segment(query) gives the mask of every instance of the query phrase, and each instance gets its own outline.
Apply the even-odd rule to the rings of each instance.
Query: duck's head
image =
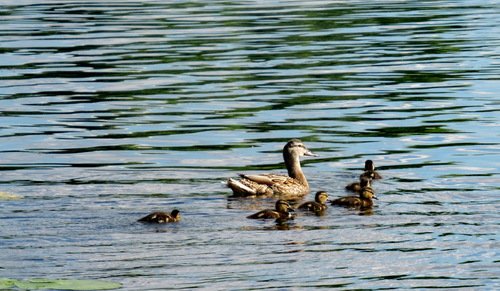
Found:
[[[307,148],[301,140],[297,139],[291,139],[291,140],[287,142],[283,149],[283,154],[285,155],[300,156],[298,157],[305,156],[318,156],[312,152],[308,149]]]
[[[371,160],[367,160],[366,159],[365,164],[364,170],[367,171],[375,171],[375,169],[374,162]]]
[[[294,212],[290,205],[286,200],[281,200],[276,201],[275,207],[277,212],[284,213]]]
[[[371,178],[367,177],[363,175],[361,175],[360,178],[360,187],[362,188],[367,187],[371,187]]]
[[[179,210],[175,209],[173,211],[172,209],[171,216],[171,217],[177,220],[180,220],[181,217],[180,212]]]
[[[360,193],[360,198],[365,199],[378,199],[375,194],[372,188],[370,187],[366,187],[362,189]]]
[[[323,191],[318,191],[315,195],[315,201],[321,204],[325,204],[328,200],[328,196],[327,192]]]

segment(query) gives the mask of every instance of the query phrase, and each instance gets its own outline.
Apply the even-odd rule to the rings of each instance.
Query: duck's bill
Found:
[[[378,200],[378,197],[374,195],[373,194],[372,199],[374,199]]]
[[[309,150],[308,150],[303,154],[306,156],[311,156],[315,157],[320,156],[314,153]]]

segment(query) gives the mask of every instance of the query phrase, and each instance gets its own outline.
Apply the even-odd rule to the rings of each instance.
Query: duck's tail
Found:
[[[230,188],[231,188],[235,196],[254,196],[257,194],[256,190],[249,187],[240,181],[232,178],[228,178],[226,185]]]

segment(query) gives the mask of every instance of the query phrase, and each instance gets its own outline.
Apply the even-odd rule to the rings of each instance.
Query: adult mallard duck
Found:
[[[249,216],[247,216],[247,218],[252,219],[281,219],[279,220],[293,219],[293,215],[292,212],[294,212],[290,205],[287,201],[281,199],[276,201],[275,205],[275,209],[266,209],[258,212]]]
[[[307,149],[303,142],[298,139],[292,139],[283,147],[283,156],[288,173],[288,176],[275,174],[256,174],[254,175],[240,174],[241,179],[238,180],[230,178],[227,182],[227,186],[232,189],[235,196],[242,196],[246,197],[279,195],[290,196],[302,196],[309,193],[309,185],[300,165],[300,157],[305,156],[317,156]]]
[[[163,212],[154,212],[138,220],[139,222],[154,223],[165,223],[176,222],[180,221],[181,218],[180,211],[176,209],[174,209],[170,214]]]
[[[326,203],[328,200],[328,196],[327,192],[323,191],[318,191],[315,195],[315,201],[309,201],[304,203],[300,205],[297,209],[316,212],[316,213],[321,212],[327,209],[327,207]]]
[[[336,199],[330,202],[332,205],[352,208],[363,209],[372,207],[373,203],[372,199],[378,199],[375,194],[370,184],[370,180],[366,178],[363,178],[360,184],[364,185],[359,192],[359,196],[348,196]]]

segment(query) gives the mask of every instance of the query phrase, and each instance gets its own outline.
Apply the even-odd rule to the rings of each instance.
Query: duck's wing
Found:
[[[138,220],[139,222],[156,223],[164,223],[169,222],[172,220],[169,214],[162,212],[154,212]]]
[[[306,202],[297,207],[297,209],[313,211],[315,210],[315,202],[313,201],[310,201]]]
[[[239,180],[234,179],[230,178],[227,182],[227,186],[232,189],[235,196],[249,197],[262,196],[273,195],[273,190],[268,185],[260,183],[255,182],[249,179],[243,178]]]
[[[372,179],[382,179],[383,178],[379,173],[375,171],[374,174],[374,178]]]
[[[345,187],[346,190],[354,192],[358,192],[359,191],[361,187],[360,188],[360,183],[358,182],[354,182],[349,184]]]
[[[298,181],[288,176],[275,174],[260,174],[252,175],[240,174],[241,180],[229,179],[227,183],[227,186],[232,189],[235,196],[242,196],[247,197],[260,196],[283,195],[289,195],[294,196],[307,194],[309,190],[307,186],[303,185]]]
[[[310,201],[302,204],[298,207],[298,209],[306,211],[311,211],[316,213],[319,214],[325,210],[326,210],[327,206],[314,201]]]
[[[350,207],[357,207],[361,205],[361,201],[362,202],[360,198],[355,196],[348,196],[340,198],[339,198],[332,201],[331,204],[334,205]]]
[[[242,178],[247,179],[259,184],[263,184],[269,186],[271,186],[278,183],[285,183],[291,178],[287,176],[274,174],[257,174],[251,175],[243,174],[239,174]]]
[[[259,195],[269,195],[292,196],[290,197],[301,196],[307,194],[309,190],[307,186],[303,185],[297,180],[288,176],[275,174],[264,174],[260,175],[244,175],[244,178],[240,181],[244,182],[246,181],[254,184],[259,186],[253,188],[258,188]]]
[[[364,177],[375,180],[380,179],[382,179],[382,177],[377,171],[373,171],[369,170],[360,175],[360,179],[362,177]]]
[[[280,216],[280,214],[279,213],[275,211],[270,209],[265,209],[267,210],[263,210],[249,216],[247,216],[247,218],[252,219],[264,219],[279,218]]]

